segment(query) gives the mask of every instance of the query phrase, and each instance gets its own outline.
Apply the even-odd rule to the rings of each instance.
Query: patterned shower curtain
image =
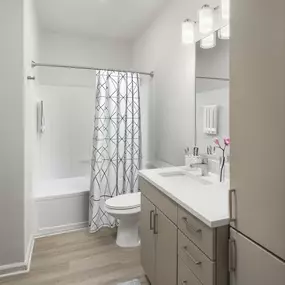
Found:
[[[90,232],[95,232],[104,227],[114,227],[116,222],[113,217],[107,214],[104,208],[106,199],[127,193],[138,192],[138,172],[141,162],[141,128],[140,105],[139,74],[133,73],[128,73],[104,71],[98,71],[96,78],[96,99],[92,156],[91,169],[90,201],[89,210],[89,228]]]

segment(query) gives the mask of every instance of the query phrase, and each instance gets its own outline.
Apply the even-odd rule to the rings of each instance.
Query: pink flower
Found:
[[[227,138],[224,138],[224,142],[226,146],[229,146],[231,141],[230,142],[230,138],[229,137],[225,137]]]
[[[214,142],[217,146],[220,146],[220,143],[218,138],[216,138],[215,137]]]

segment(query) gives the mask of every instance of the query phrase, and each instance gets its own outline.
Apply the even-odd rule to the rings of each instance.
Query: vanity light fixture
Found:
[[[195,40],[194,31],[194,22],[188,19],[186,19],[182,24],[182,40],[183,44],[193,44]]]
[[[204,34],[208,34],[209,33],[213,30],[214,22],[214,9],[212,8],[208,5],[205,5],[199,10],[198,14],[199,20],[199,29],[200,33]]]
[[[230,0],[221,0],[221,9],[222,19],[227,20],[231,19],[230,18]]]
[[[200,47],[203,49],[208,49],[212,48],[216,46],[216,32],[215,32],[211,34],[200,41]]]
[[[222,28],[218,31],[218,38],[223,40],[227,40],[230,39],[230,25],[228,25]]]

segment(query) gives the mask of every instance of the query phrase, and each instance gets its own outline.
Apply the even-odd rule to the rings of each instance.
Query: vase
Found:
[[[221,156],[219,159],[219,168],[220,182],[224,182],[225,180],[225,164],[226,160],[225,156]]]

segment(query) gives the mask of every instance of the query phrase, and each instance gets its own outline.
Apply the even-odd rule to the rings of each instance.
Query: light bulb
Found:
[[[222,18],[225,20],[229,20],[230,18],[230,0],[222,0],[221,7]]]
[[[228,25],[222,28],[218,31],[218,35],[219,39],[225,40],[230,39],[230,25]]]
[[[194,42],[194,23],[192,21],[188,20],[187,20],[182,23],[182,40],[183,44],[193,44]]]
[[[204,34],[208,34],[209,33],[213,30],[214,20],[214,16],[213,9],[208,6],[209,5],[204,5],[199,11],[198,15],[199,19],[199,29],[200,33]]]
[[[215,32],[210,35],[206,37],[200,41],[200,47],[203,49],[208,49],[212,48],[216,46],[216,34]]]

